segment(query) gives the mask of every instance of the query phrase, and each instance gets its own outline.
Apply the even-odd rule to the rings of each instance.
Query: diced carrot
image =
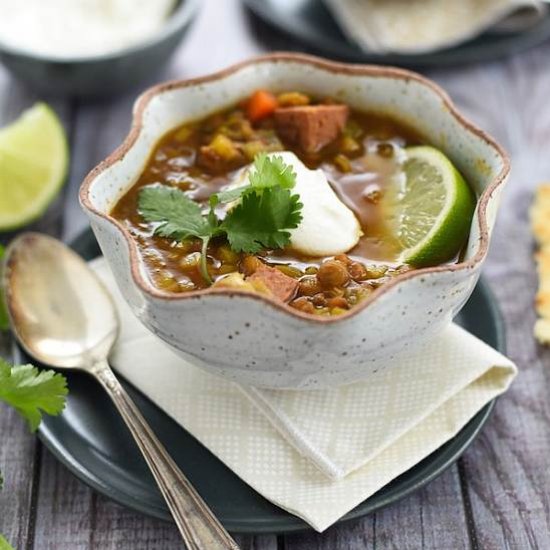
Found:
[[[256,122],[271,115],[279,105],[275,96],[266,90],[258,90],[252,94],[252,95],[248,101],[246,109],[247,116],[251,122]]]

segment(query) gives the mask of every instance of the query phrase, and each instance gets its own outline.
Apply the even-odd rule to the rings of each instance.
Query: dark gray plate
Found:
[[[46,417],[41,425],[39,435],[50,451],[78,477],[94,489],[120,503],[143,513],[163,519],[170,519],[169,513],[158,491],[145,463],[119,415],[102,389],[85,374],[68,373],[70,391],[65,411],[58,418]],[[125,387],[175,460],[229,531],[245,533],[282,533],[303,530],[309,528],[303,521],[268,502],[242,481],[196,440],[139,392],[126,383]],[[396,501],[434,479],[458,458],[470,444],[486,421],[493,406],[491,401],[463,429],[458,435],[407,472],[400,476],[346,515],[341,521],[358,518]],[[493,297],[485,283],[480,282],[460,316],[459,322],[471,332],[495,348],[504,351],[505,342],[501,319]],[[85,232],[73,244],[74,249],[86,259],[92,259],[100,253],[92,232]],[[20,350],[18,360],[28,360]]]
[[[424,54],[371,54],[364,52],[357,46],[348,41],[321,0],[242,0],[248,9],[260,20],[283,35],[286,39],[271,37],[271,46],[277,49],[306,49],[312,52],[338,59],[363,63],[385,64],[411,67],[448,66],[464,63],[490,60],[529,48],[542,42],[550,37],[550,13],[533,27],[522,32],[512,33],[486,33],[475,39],[455,47]],[[265,32],[258,32],[259,36],[270,41]],[[294,40],[295,44],[289,43],[288,38]]]

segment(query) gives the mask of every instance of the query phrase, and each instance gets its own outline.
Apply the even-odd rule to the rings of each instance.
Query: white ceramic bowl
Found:
[[[144,41],[114,52],[85,56],[62,58],[30,52],[0,43],[0,60],[12,74],[32,89],[42,94],[52,94],[65,97],[96,98],[111,96],[146,82],[152,82],[151,78],[168,62],[190,27],[200,7],[200,0],[178,0],[175,9],[158,31]]]
[[[148,90],[136,102],[132,129],[122,145],[86,177],[79,198],[125,298],[141,322],[183,356],[211,372],[240,383],[276,388],[317,388],[363,380],[392,365],[394,357],[427,340],[448,324],[467,300],[474,287],[487,252],[501,191],[509,171],[509,159],[495,141],[462,117],[445,94],[432,82],[414,73],[391,68],[339,64],[312,57],[293,54],[275,54],[250,60],[205,78],[167,83]],[[464,262],[407,272],[373,292],[368,299],[342,316],[327,318],[310,317],[286,305],[259,294],[223,289],[212,289],[175,294],[158,290],[150,283],[135,243],[125,228],[108,214],[116,202],[136,180],[157,140],[167,131],[188,120],[197,119],[241,100],[259,87],[275,91],[295,90],[334,97],[356,108],[388,114],[418,129],[431,144],[442,149],[453,161],[479,195]],[[154,357],[150,373],[154,376]]]

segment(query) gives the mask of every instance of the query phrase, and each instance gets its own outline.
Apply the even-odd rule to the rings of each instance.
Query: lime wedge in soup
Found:
[[[61,122],[52,109],[45,104],[39,103],[26,111],[12,124],[0,130],[0,231],[15,229],[32,221],[41,215],[56,196],[66,178],[69,154],[66,136]]]
[[[467,240],[476,203],[474,194],[464,179],[448,158],[437,149],[427,146],[416,146],[405,149],[406,157],[402,165],[402,172],[395,187],[385,200],[386,216],[391,230],[401,250],[400,261],[416,267],[433,266],[453,259],[460,251]]]

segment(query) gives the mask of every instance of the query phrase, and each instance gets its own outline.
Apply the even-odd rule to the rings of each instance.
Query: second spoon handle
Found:
[[[238,550],[238,546],[214,515],[178,467],[154,434],[146,421],[117,379],[106,361],[96,364],[92,371],[108,393],[125,421],[144,457],[164,497],[185,542],[189,550]]]

